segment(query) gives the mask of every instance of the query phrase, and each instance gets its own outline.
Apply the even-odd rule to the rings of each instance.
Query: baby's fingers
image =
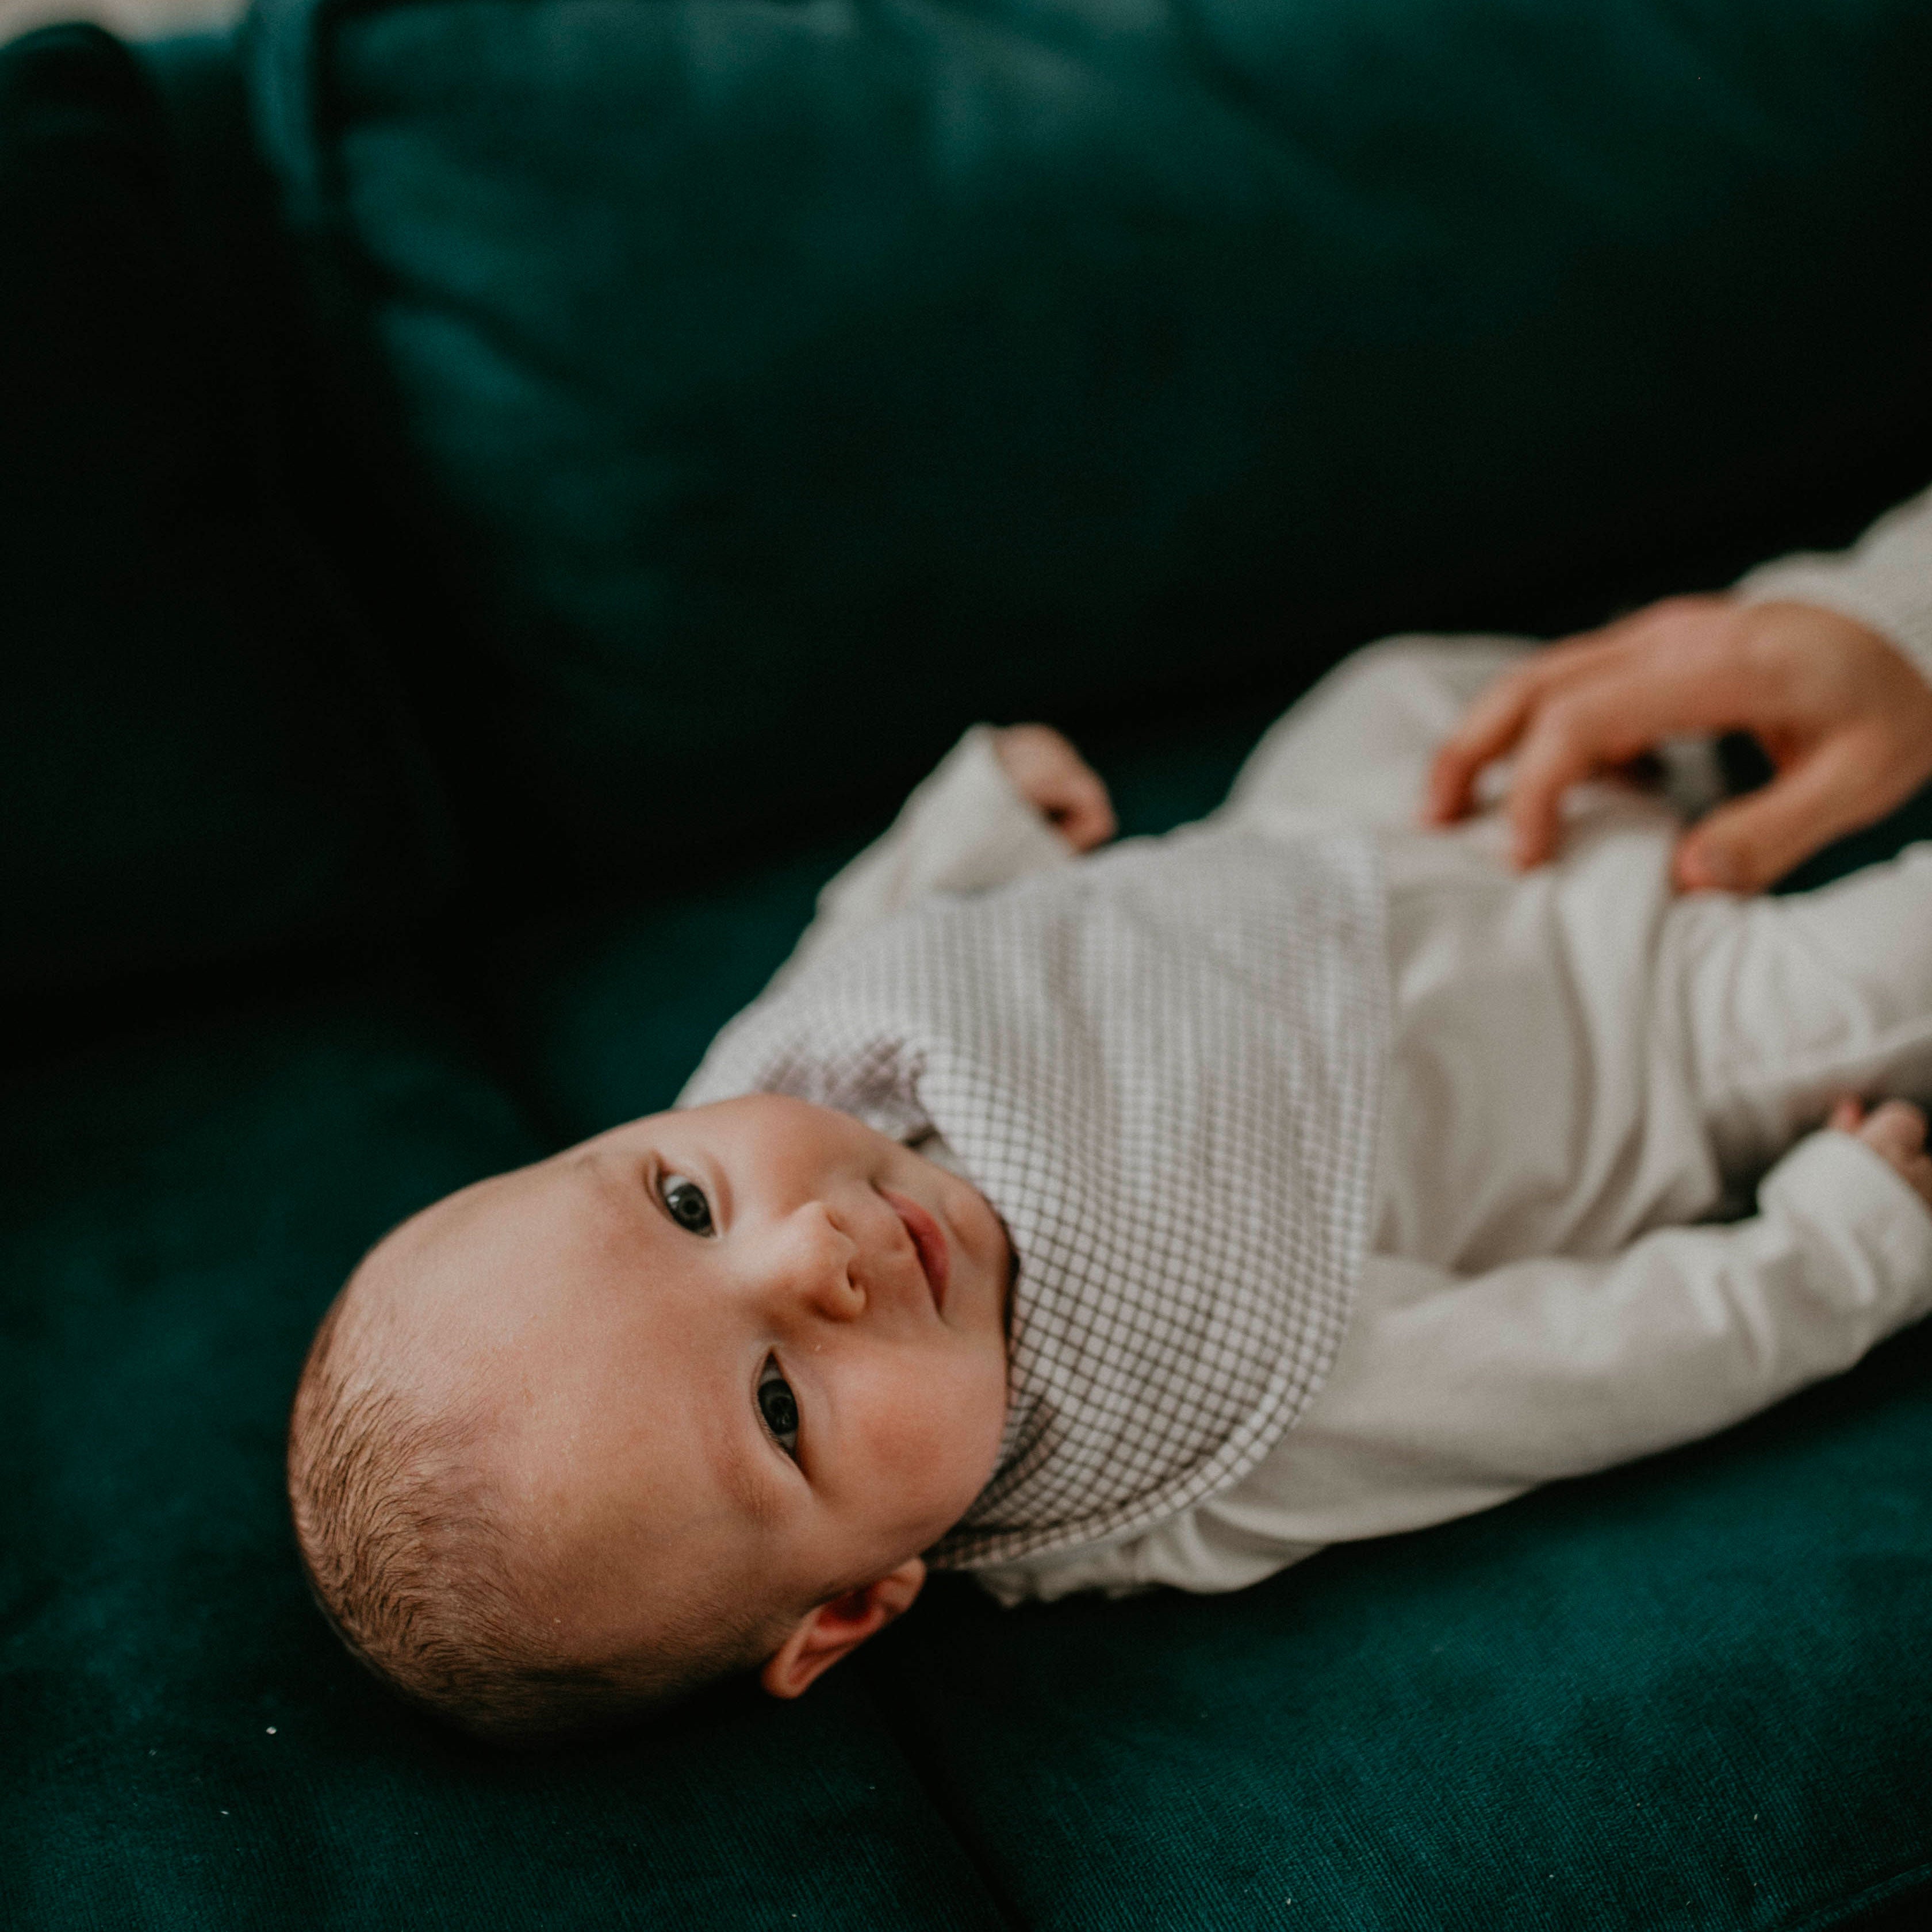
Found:
[[[1887,1100],[1874,1108],[1856,1130],[1858,1137],[1901,1171],[1906,1162],[1924,1152],[1927,1129],[1926,1115],[1918,1107],[1902,1100]]]
[[[1107,788],[1098,776],[1082,764],[1078,771],[1064,774],[1043,807],[1049,820],[1076,851],[1086,852],[1113,838],[1118,826]]]
[[[1019,794],[1050,821],[1076,851],[1085,851],[1112,837],[1117,826],[1107,787],[1063,735],[1048,725],[1026,724],[1006,728],[995,734],[994,742],[997,755]]]
[[[1932,1209],[1932,1159],[1924,1150],[1927,1131],[1927,1116],[1917,1106],[1893,1100],[1874,1108],[1856,1130],[1857,1136],[1882,1157],[1915,1191],[1929,1208]]]
[[[1886,1100],[1867,1112],[1862,1102],[1849,1096],[1835,1103],[1827,1122],[1832,1129],[1852,1135],[1865,1144],[1914,1190],[1929,1209],[1932,1209],[1932,1157],[1924,1150],[1928,1123],[1924,1110],[1911,1103],[1899,1100]]]

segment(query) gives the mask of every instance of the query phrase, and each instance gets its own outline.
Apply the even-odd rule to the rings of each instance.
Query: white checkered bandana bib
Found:
[[[1268,839],[1236,829],[1197,828],[1143,841],[980,896],[932,899],[803,966],[722,1032],[680,1100],[688,1106],[758,1090],[782,1092],[850,1113],[902,1142],[937,1131],[1004,1220],[1018,1259],[1011,1318],[1009,1412],[995,1473],[966,1516],[932,1554],[941,1564],[966,1568],[1137,1533],[1233,1485],[1263,1457],[1304,1410],[1328,1374],[1348,1318],[1369,1232],[1379,1093],[1389,1035],[1382,889],[1372,848],[1354,833]]]

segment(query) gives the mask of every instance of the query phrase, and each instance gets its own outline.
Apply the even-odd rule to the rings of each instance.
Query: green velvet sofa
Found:
[[[1270,713],[1349,645],[1396,628],[1563,629],[1801,543],[1838,542],[1932,470],[1932,13],[1918,0],[268,0],[237,38],[126,47],[93,28],[50,28],[0,50],[0,980],[8,1000],[0,1113],[0,1922],[22,1928],[1878,1928],[1932,1925],[1932,1334],[1720,1438],[1426,1534],[1330,1552],[1249,1593],[1002,1612],[952,1585],[795,1706],[728,1688],[638,1737],[544,1757],[494,1756],[396,1707],[342,1657],[304,1597],[280,1497],[282,1419],[305,1339],[346,1270],[397,1219],[450,1187],[669,1100],[710,1034],[782,956],[823,880],[967,722],[1045,716],[1081,737],[1138,831],[1199,812]],[[1924,800],[1812,875],[1932,828]]]

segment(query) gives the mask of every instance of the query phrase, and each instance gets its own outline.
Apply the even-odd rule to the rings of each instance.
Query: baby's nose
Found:
[[[854,1271],[857,1247],[821,1203],[812,1203],[798,1210],[791,1219],[790,1262],[786,1271],[790,1290],[824,1318],[848,1321],[856,1318],[865,1309],[867,1298]]]

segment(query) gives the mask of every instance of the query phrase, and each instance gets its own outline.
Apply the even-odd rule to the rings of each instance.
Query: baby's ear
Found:
[[[922,1588],[926,1572],[923,1561],[914,1556],[884,1577],[819,1606],[806,1615],[760,1670],[760,1682],[770,1694],[790,1699],[801,1694],[820,1674],[909,1608]]]

